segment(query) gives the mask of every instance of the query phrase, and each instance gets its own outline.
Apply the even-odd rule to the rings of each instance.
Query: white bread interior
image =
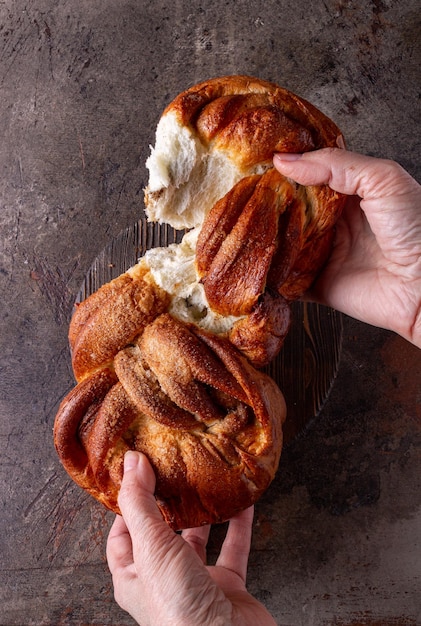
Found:
[[[176,229],[190,229],[180,243],[148,250],[139,262],[150,270],[151,279],[172,296],[169,312],[179,320],[197,325],[216,334],[229,332],[239,318],[231,316],[225,317],[214,312],[208,304],[203,287],[196,272],[195,253],[197,240],[203,220],[217,200],[223,196],[246,174],[222,152],[205,147],[189,126],[182,125],[174,112],[168,112],[161,117],[157,127],[155,146],[146,162],[149,173],[149,179],[145,194],[146,215],[150,221],[168,224]]]
[[[213,311],[208,304],[203,286],[196,272],[195,251],[200,228],[196,228],[186,233],[179,244],[171,244],[166,247],[158,247],[148,250],[140,260],[138,265],[130,269],[127,273],[135,273],[141,265],[150,271],[150,279],[172,296],[169,312],[176,318],[186,323],[191,323],[217,334],[226,333],[231,330],[235,322],[242,318],[233,316],[223,316]]]
[[[205,217],[215,203],[221,198],[244,176],[262,172],[272,164],[259,165],[246,169],[241,167],[222,151],[211,145],[205,146],[190,127],[181,123],[175,112],[169,111],[162,116],[157,126],[155,146],[151,148],[151,153],[146,162],[149,173],[148,185],[145,191],[145,208],[148,219],[153,222],[166,223],[177,229],[195,228],[201,225]]]

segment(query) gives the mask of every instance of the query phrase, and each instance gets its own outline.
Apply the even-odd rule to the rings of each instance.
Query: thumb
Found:
[[[303,185],[315,185],[328,184],[333,190],[348,195],[357,195],[364,200],[400,195],[413,191],[419,186],[405,170],[394,161],[367,156],[337,148],[326,148],[302,154],[292,154],[278,153],[274,155],[273,161],[275,168],[283,174]]]
[[[144,535],[146,529],[152,522],[156,522],[164,524],[163,519],[155,500],[154,493],[156,481],[152,467],[144,454],[133,451],[129,451],[125,454],[124,461],[124,472],[118,499],[118,503],[123,517],[132,538],[134,544],[138,537]]]

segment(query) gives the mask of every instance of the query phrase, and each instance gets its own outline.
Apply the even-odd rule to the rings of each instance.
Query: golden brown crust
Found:
[[[98,491],[92,469],[89,463],[86,443],[90,432],[107,394],[117,382],[117,378],[114,372],[107,367],[94,373],[75,387],[64,399],[61,403],[54,423],[54,441],[58,455],[65,469],[77,484],[99,499],[101,495]]]
[[[207,299],[212,309],[223,315],[241,316],[251,312],[259,297],[265,291],[267,274],[278,246],[278,228],[280,216],[289,209],[295,198],[295,186],[273,168],[259,177],[253,176],[241,180],[230,193],[217,203],[206,218],[198,239],[196,251],[196,258],[199,274],[203,282]],[[213,239],[212,246],[208,244],[209,237]],[[244,187],[250,194],[241,193]]]
[[[271,482],[277,469],[282,442],[282,424],[286,412],[284,399],[276,384],[268,377],[252,368],[227,341],[179,322],[164,313],[148,326],[139,339],[136,349],[124,348],[115,357],[115,373],[108,369],[95,372],[80,383],[62,403],[55,421],[55,445],[62,462],[75,481],[111,510],[119,512],[117,499],[121,480],[124,453],[130,448],[147,453],[157,476],[156,497],[164,518],[175,529],[222,521],[256,501]],[[145,373],[140,386],[137,368]],[[156,354],[157,345],[160,351],[160,359]],[[161,397],[155,397],[158,388]]]
[[[247,166],[271,160],[274,152],[303,152],[326,146],[339,147],[343,146],[343,138],[336,125],[314,106],[305,100],[269,81],[242,75],[214,78],[195,85],[183,92],[170,103],[162,115],[171,112],[178,116],[183,125],[193,127],[203,142],[225,151],[234,159]]]
[[[70,324],[69,339],[72,352],[72,365],[76,379],[80,381],[95,369],[111,361],[118,350],[125,346],[143,331],[147,324],[163,311],[167,310],[170,300],[169,295],[154,283],[146,280],[144,270],[133,274],[126,273],[106,284],[77,307]]]
[[[277,355],[284,342],[289,330],[291,322],[291,311],[290,304],[281,295],[265,291],[249,315],[236,322],[228,336],[231,343],[256,367],[263,367],[272,361]]]

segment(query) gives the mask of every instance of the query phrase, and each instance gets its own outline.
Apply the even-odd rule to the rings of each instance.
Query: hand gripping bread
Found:
[[[125,450],[136,449],[148,455],[157,476],[156,499],[166,521],[175,529],[222,521],[257,501],[275,476],[282,445],[282,426],[286,413],[283,395],[273,380],[255,368],[266,364],[278,353],[290,324],[290,302],[301,295],[313,281],[329,254],[334,226],[344,199],[327,187],[302,187],[280,175],[271,165],[274,151],[304,151],[322,147],[343,145],[342,135],[332,122],[310,104],[274,84],[242,76],[208,80],[180,94],[165,110],[157,127],[156,143],[146,164],[151,172],[144,200],[149,219],[188,230],[180,244],[149,250],[137,265],[104,286],[77,307],[68,331],[77,385],[62,402],[55,421],[54,435],[57,452],[70,476],[109,509],[118,512],[117,500]]]
[[[302,152],[324,147],[344,147],[343,137],[336,125],[310,103],[273,83],[248,76],[227,76],[202,82],[179,94],[165,109],[158,124],[155,145],[147,162],[150,173],[149,183],[145,195],[145,202],[150,219],[171,224],[175,228],[190,228],[202,225],[205,217],[216,201],[223,197],[240,179],[253,174],[261,174],[272,167],[272,157],[275,152]]]

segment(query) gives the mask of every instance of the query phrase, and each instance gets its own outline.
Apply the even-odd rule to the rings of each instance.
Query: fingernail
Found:
[[[136,468],[138,464],[139,457],[137,453],[133,451],[129,450],[130,451],[127,451],[124,457],[124,472],[132,470]]]
[[[285,161],[290,162],[299,160],[302,156],[302,154],[296,153],[277,153],[274,155],[278,162],[279,161]]]

